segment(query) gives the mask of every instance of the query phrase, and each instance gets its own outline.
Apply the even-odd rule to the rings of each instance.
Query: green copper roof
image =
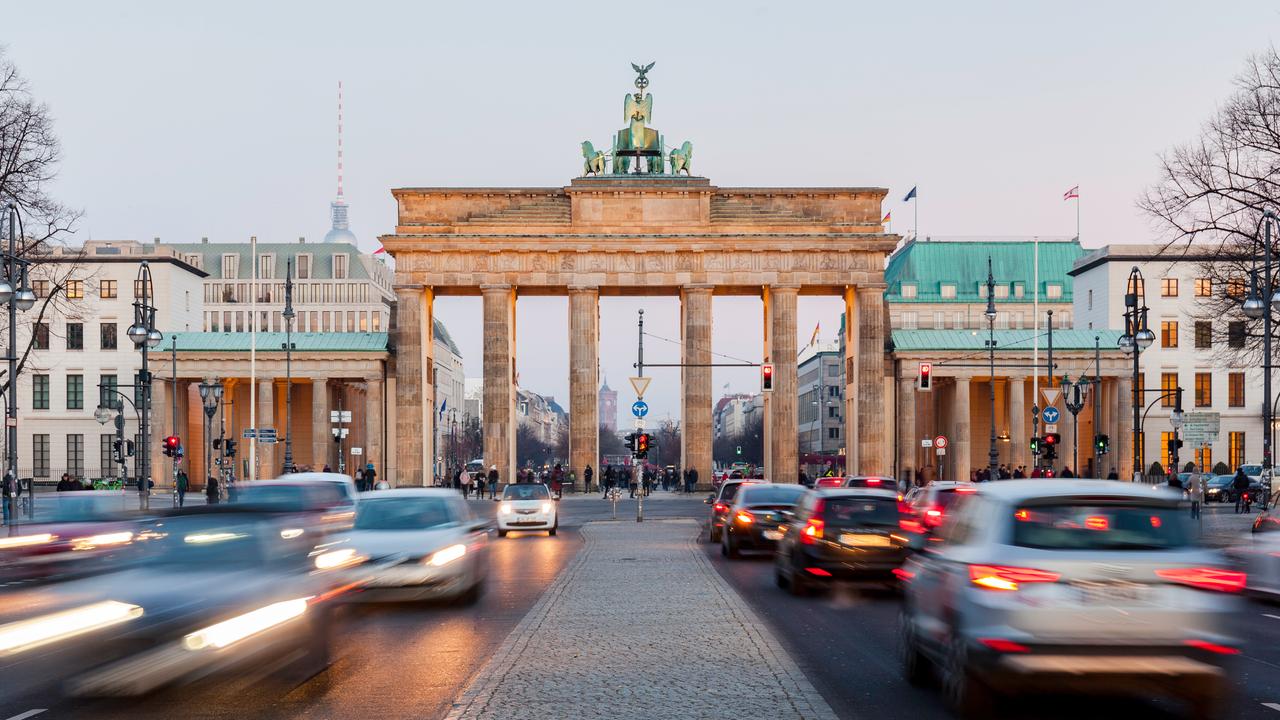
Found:
[[[978,289],[987,279],[987,257],[991,256],[995,283],[1009,287],[1008,298],[997,298],[996,302],[1031,302],[1033,297],[1035,242],[1031,240],[913,241],[908,242],[891,257],[885,270],[886,300],[894,303],[985,302]],[[1047,301],[1046,287],[1051,283],[1062,285],[1061,296],[1051,302],[1072,303],[1072,279],[1068,274],[1076,260],[1086,254],[1077,240],[1052,239],[1039,241],[1040,301]],[[907,299],[902,296],[903,283],[916,285],[916,297]],[[955,284],[955,298],[943,298],[940,288],[945,284]],[[1024,296],[1016,296],[1019,284]]]
[[[891,334],[894,351],[925,351],[932,350],[955,351],[986,351],[985,341],[989,338],[987,330],[952,329],[948,330],[934,329],[908,330],[894,329]],[[1101,348],[1106,351],[1115,350],[1121,331],[1117,330],[1055,329],[1053,333],[1053,345],[1056,350],[1092,350],[1095,346],[1095,337],[1100,339]],[[1032,351],[1036,330],[995,330],[997,351]],[[1047,349],[1047,330],[1041,329],[1039,346],[1042,353]]]
[[[333,279],[333,256],[340,254],[347,254],[347,279],[366,280],[370,277],[361,259],[362,252],[354,246],[346,243],[278,243],[258,242],[257,249],[259,256],[272,254],[274,261],[274,279],[283,280],[286,272],[286,262],[301,254],[309,254],[312,258],[310,279]],[[209,274],[212,281],[222,279],[222,255],[238,255],[237,279],[248,279],[252,278],[251,245],[247,242],[235,242],[227,243],[201,242],[197,243],[163,243],[183,256],[197,253],[203,256],[202,269]],[[294,265],[294,278],[298,280],[296,259]]]
[[[345,332],[313,333],[292,333],[295,352],[387,352],[388,332]],[[251,334],[246,332],[180,332],[172,334],[176,338],[178,350],[182,352],[249,352]],[[264,332],[257,334],[257,350],[261,352],[270,351],[280,351],[287,335],[282,332]],[[159,348],[152,352],[162,353],[168,350],[170,341],[167,337]]]

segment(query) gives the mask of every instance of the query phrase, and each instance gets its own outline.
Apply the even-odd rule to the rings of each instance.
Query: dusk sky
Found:
[[[1247,54],[1274,43],[1280,8],[1275,2],[871,3],[651,2],[641,3],[541,3],[67,2],[9,4],[4,17],[6,52],[53,112],[65,155],[55,194],[84,213],[77,239],[161,239],[168,242],[321,239],[329,226],[328,205],[335,192],[335,94],[338,79],[345,83],[346,190],[353,230],[367,252],[396,222],[390,188],[405,186],[560,186],[582,171],[581,140],[603,147],[622,124],[622,100],[634,77],[629,62],[657,61],[650,75],[655,125],[671,144],[694,142],[694,171],[721,186],[849,185],[887,187],[893,232],[911,232],[912,207],[900,199],[918,184],[920,235],[959,236],[1072,235],[1076,208],[1062,200],[1064,190],[1080,185],[1084,245],[1156,240],[1134,200],[1157,176],[1157,153],[1191,138],[1226,95]],[[568,403],[567,302],[562,298],[529,298],[518,303],[518,360],[522,386]],[[632,400],[625,382],[635,355],[635,310],[645,308],[648,331],[678,340],[678,300],[671,298],[602,300],[601,368],[626,405]],[[728,297],[715,302],[715,352],[756,361],[761,353],[759,300]],[[461,346],[469,376],[480,376],[480,300],[440,299],[437,310]],[[842,303],[804,297],[797,330],[803,345],[819,321],[823,339],[834,339]],[[679,416],[678,370],[659,370],[649,396],[653,417]],[[755,370],[719,370],[714,375],[715,392],[757,390]],[[646,359],[676,361],[676,345],[650,338]]]

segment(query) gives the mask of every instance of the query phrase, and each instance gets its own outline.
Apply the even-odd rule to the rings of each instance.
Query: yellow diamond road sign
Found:
[[[642,398],[651,380],[649,377],[630,377],[630,382],[637,396]]]

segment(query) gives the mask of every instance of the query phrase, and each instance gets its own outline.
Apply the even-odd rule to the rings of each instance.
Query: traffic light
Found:
[[[1183,446],[1183,440],[1177,437],[1170,437],[1168,441],[1168,452],[1171,457],[1177,455],[1177,450]]]
[[[638,433],[629,433],[625,438],[625,447],[631,451],[635,451],[637,447]]]
[[[236,454],[236,449],[237,441],[233,439],[228,438],[223,441],[225,455],[229,457],[234,457]]]
[[[119,439],[115,439],[112,444],[115,463],[125,463],[123,452],[124,448],[123,441]]]
[[[1033,456],[1039,456],[1041,451],[1041,439],[1038,437],[1030,437],[1030,451]]]
[[[1098,454],[1105,454],[1109,452],[1109,436],[1105,434],[1095,434],[1094,445],[1095,449]]]
[[[1051,447],[1056,446],[1061,442],[1061,435],[1058,433],[1047,433],[1043,438],[1044,444]]]
[[[932,363],[919,363],[917,390],[925,392],[931,391],[931,377]]]
[[[1044,459],[1051,461],[1057,458],[1057,447],[1060,443],[1062,436],[1058,433],[1047,433],[1043,436],[1042,441],[1044,448],[1043,455]]]
[[[167,457],[176,457],[180,458],[182,456],[180,440],[177,436],[170,435],[164,438],[162,441],[163,454]]]
[[[765,363],[761,365],[761,387],[763,392],[771,392],[773,389],[774,366],[770,363]]]
[[[645,459],[650,448],[651,436],[647,433],[641,433],[636,436],[636,443],[635,453],[637,458]]]
[[[135,457],[135,444],[133,440],[126,440],[125,443],[126,453],[127,457]]]

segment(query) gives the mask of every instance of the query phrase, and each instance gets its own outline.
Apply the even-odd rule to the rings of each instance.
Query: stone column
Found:
[[[971,426],[970,377],[956,377],[955,382],[955,393],[952,406],[953,420],[953,429],[948,452],[953,455],[953,471],[950,480],[968,481],[973,467],[971,457]]]
[[[885,399],[884,346],[885,333],[884,320],[883,287],[862,287],[857,290],[858,353],[857,372],[858,412],[857,444],[858,450],[856,473],[882,475],[887,472],[887,430],[884,420]]]
[[[334,444],[332,439],[330,418],[328,384],[327,378],[313,378],[311,382],[312,386],[312,413],[311,422],[312,444],[310,458],[305,463],[310,464],[315,471],[321,470],[329,461],[331,448]],[[299,455],[294,462],[300,465],[304,463],[300,456],[299,448],[295,447],[294,452]]]
[[[916,459],[920,438],[916,428],[916,408],[918,397],[914,378],[898,378],[898,429],[897,433],[898,467],[898,479],[903,480],[909,478],[913,484],[918,484],[919,464]]]
[[[396,320],[393,332],[396,347],[395,372],[397,383],[396,406],[397,437],[395,477],[384,477],[395,486],[422,486],[431,484],[434,461],[434,390],[432,381],[433,371],[433,291],[419,286],[397,286]]]
[[[150,455],[149,462],[152,480],[158,485],[169,485],[173,482],[172,460],[163,455],[162,440],[172,432],[173,420],[170,395],[171,383],[166,379],[154,376],[151,388],[151,414],[152,422],[150,443],[148,447],[138,449],[139,453],[147,451]],[[86,472],[91,469],[86,467]]]
[[[857,289],[851,286],[846,286],[844,294],[845,307],[844,340],[844,377],[845,383],[843,389],[843,445],[845,454],[846,470],[850,475],[859,472],[859,434],[858,355],[859,343],[858,324],[852,320],[858,318]]]
[[[374,463],[378,480],[387,480],[385,475],[386,469],[382,453],[385,446],[383,432],[384,412],[383,382],[381,377],[370,377],[365,380],[367,390],[365,395],[366,403],[365,415],[366,421],[366,444],[364,457],[354,459],[360,462],[361,466],[368,463]],[[351,469],[353,476],[355,467]]]
[[[1025,377],[1010,377],[1008,385],[1008,410],[1011,453],[1010,456],[1011,472],[1020,465],[1027,466],[1029,472],[1030,467],[1029,452],[1029,438],[1026,424],[1028,413],[1025,402]]]
[[[761,407],[763,414],[761,446],[765,478],[772,478],[772,430],[771,423],[773,402],[772,398],[773,392],[762,392],[762,400]],[[772,304],[769,290],[766,286],[761,294],[763,315],[762,322],[762,362],[772,362]]]
[[[600,472],[598,451],[599,437],[599,375],[599,293],[596,287],[570,287],[569,292],[569,337],[570,341],[569,364],[570,424],[569,433],[570,467],[576,478],[575,489],[582,491],[586,466],[590,466],[598,479]]]
[[[1130,376],[1118,377],[1115,401],[1116,412],[1113,421],[1115,431],[1111,436],[1111,445],[1115,468],[1120,480],[1131,480],[1133,476],[1133,438],[1130,419],[1132,414],[1133,384]]]
[[[797,339],[796,335],[798,286],[771,286],[769,290],[771,303],[771,361],[774,367],[773,392],[770,421],[771,429],[771,455],[772,465],[770,479],[777,483],[797,483],[799,479],[798,450],[798,430]]]
[[[482,285],[481,289],[483,301],[483,381],[483,437],[485,466],[497,465],[501,483],[509,483],[513,480],[516,460],[514,411],[516,387],[514,382],[515,366],[515,289],[508,285]]]
[[[274,380],[265,379],[257,382],[258,396],[256,409],[257,419],[257,427],[262,428],[275,428],[274,395]],[[275,450],[276,445],[258,442],[256,450],[256,458],[257,462],[256,475],[257,479],[267,479],[275,477],[279,474],[279,468],[275,463]],[[278,432],[278,438],[284,434],[281,428]]]
[[[682,382],[683,425],[681,429],[686,467],[697,469],[700,484],[712,481],[712,375],[710,367],[685,367]],[[713,291],[710,286],[685,286],[681,292],[683,327],[682,363],[708,365],[712,360],[712,317]]]

